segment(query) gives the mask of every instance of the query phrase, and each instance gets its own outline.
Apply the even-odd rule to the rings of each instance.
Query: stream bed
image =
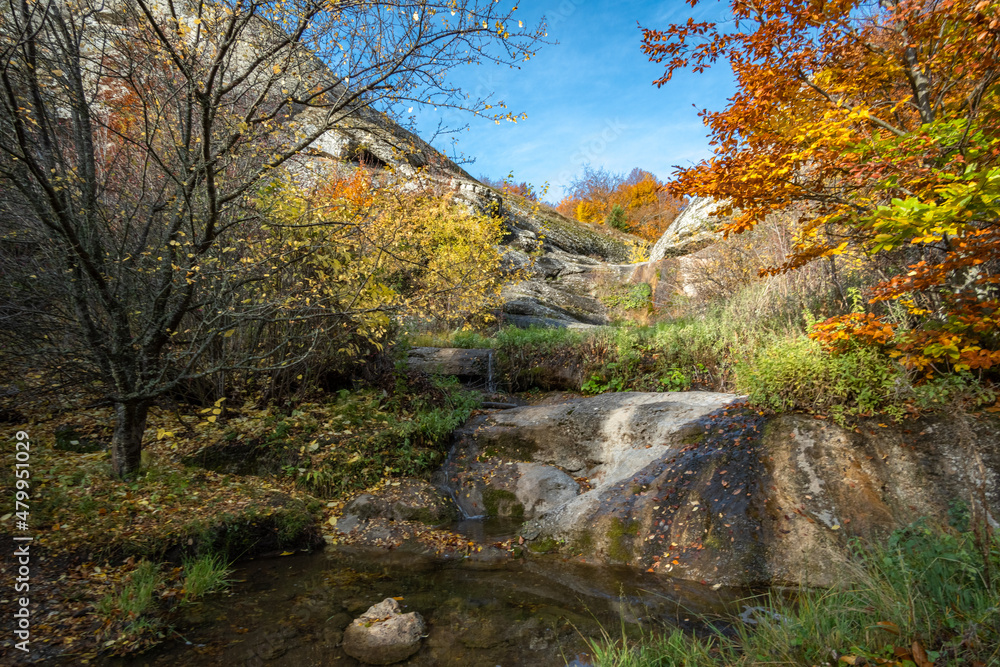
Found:
[[[704,617],[725,613],[746,591],[718,590],[691,582],[674,581],[622,567],[594,566],[554,556],[536,556],[515,560],[440,559],[401,549],[390,551],[331,546],[319,553],[261,560],[238,565],[230,594],[211,596],[175,623],[182,637],[138,658],[108,663],[122,666],[225,665],[308,667],[326,665],[346,666],[361,665],[339,648],[344,628],[368,607],[388,597],[398,597],[404,612],[419,611],[427,621],[428,633],[419,652],[402,664],[420,666],[492,667],[590,665],[585,638],[600,637],[603,628],[613,637],[675,625],[697,631]]]

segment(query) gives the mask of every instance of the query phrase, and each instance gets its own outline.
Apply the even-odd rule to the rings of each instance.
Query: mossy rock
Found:
[[[607,554],[611,559],[622,562],[628,562],[633,556],[632,537],[638,536],[639,526],[638,522],[632,521],[623,522],[620,518],[614,517],[606,533],[607,539]]]
[[[573,551],[582,554],[588,554],[593,550],[594,542],[593,536],[590,531],[584,530],[579,533],[571,543],[571,547]]]
[[[506,517],[523,520],[525,511],[523,504],[519,502],[515,494],[509,491],[502,489],[490,488],[483,491],[483,502],[489,516],[494,517]]]
[[[534,453],[537,449],[537,444],[532,441],[519,437],[513,433],[503,433],[484,444],[483,455],[488,458],[500,458],[515,461],[531,461]]]
[[[529,550],[535,553],[549,553],[558,550],[559,544],[555,539],[549,538],[544,538],[529,543],[528,546]]]

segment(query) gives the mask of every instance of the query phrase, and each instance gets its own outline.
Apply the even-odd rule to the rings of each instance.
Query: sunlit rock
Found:
[[[422,616],[418,612],[400,613],[399,602],[392,598],[387,598],[381,602],[372,606],[363,614],[349,625],[343,634],[343,648],[345,653],[366,664],[377,665],[388,665],[403,661],[411,656],[419,650],[422,637],[426,630],[426,625]]]

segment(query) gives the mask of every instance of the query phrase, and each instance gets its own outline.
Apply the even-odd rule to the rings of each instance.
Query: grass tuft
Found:
[[[214,554],[209,554],[185,560],[183,564],[184,576],[183,588],[184,592],[183,597],[184,602],[191,602],[209,593],[225,589],[231,582],[229,578],[232,572],[224,558]]]
[[[143,559],[132,573],[128,581],[118,592],[107,595],[98,602],[96,608],[99,614],[106,620],[117,618],[123,618],[129,621],[136,621],[145,614],[153,610],[155,605],[153,597],[155,591],[162,581],[162,576],[158,565]]]
[[[605,636],[592,642],[597,667],[732,666],[768,664],[814,665],[827,663],[905,665],[919,664],[917,658],[936,665],[1000,665],[1000,593],[1000,542],[992,535],[984,544],[981,532],[959,531],[952,527],[934,527],[923,520],[893,533],[885,545],[873,546],[854,542],[852,584],[825,590],[803,590],[791,598],[774,593],[754,603],[753,623],[735,622],[726,633],[720,630],[707,637],[694,637],[676,629],[636,641]]]

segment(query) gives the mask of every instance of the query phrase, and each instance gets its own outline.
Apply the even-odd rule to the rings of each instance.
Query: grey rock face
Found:
[[[460,494],[469,491],[484,499],[514,495],[527,522],[521,534],[527,540],[555,540],[567,551],[604,563],[622,563],[672,577],[730,585],[804,584],[827,587],[850,575],[848,541],[853,537],[876,539],[923,516],[944,518],[955,499],[995,507],[1000,500],[1000,419],[943,414],[897,425],[866,422],[851,431],[806,415],[784,415],[770,420],[741,406],[735,395],[685,392],[656,394],[611,394],[518,408],[482,417],[465,427],[448,473]]]
[[[524,518],[530,519],[540,515],[573,499],[579,492],[579,484],[571,477],[560,469],[550,466],[531,463],[523,463],[518,465],[519,478],[516,485],[515,495],[524,508]]]
[[[403,661],[419,651],[421,639],[426,630],[426,625],[422,616],[418,612],[400,613],[399,602],[392,598],[387,598],[381,602],[371,607],[357,619],[352,622],[343,633],[343,648],[345,653],[366,664],[379,665],[388,665]]]
[[[716,229],[722,220],[711,215],[723,203],[712,199],[695,197],[671,224],[650,251],[650,261],[658,261],[666,258],[687,255],[713,243],[717,239]]]

